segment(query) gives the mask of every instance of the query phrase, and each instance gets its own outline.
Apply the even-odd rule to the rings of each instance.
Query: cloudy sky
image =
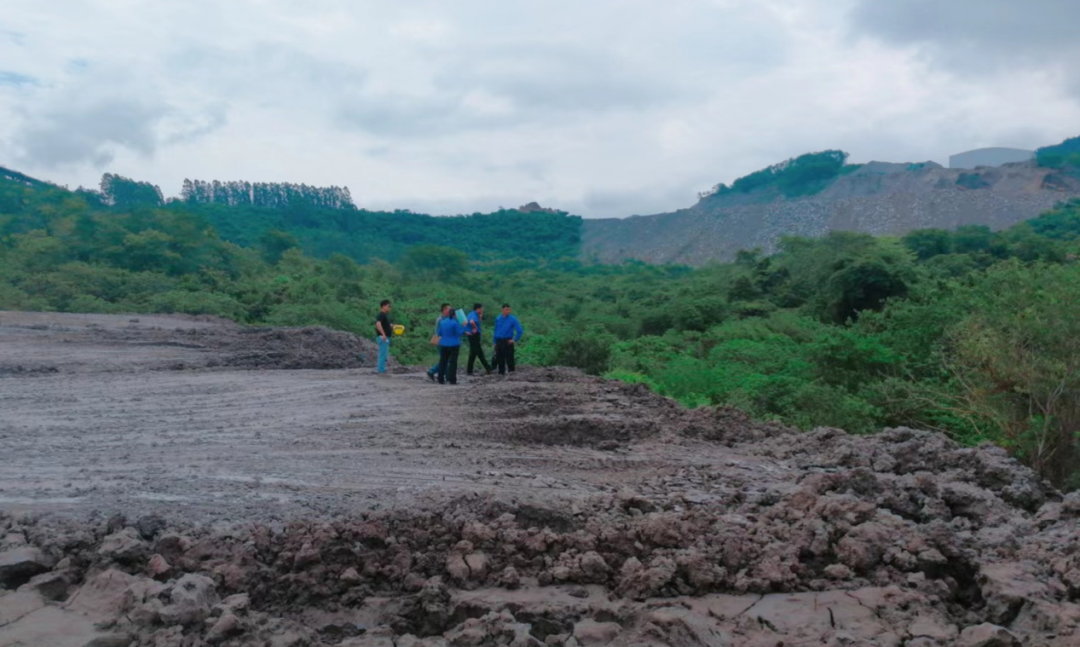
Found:
[[[95,185],[105,170],[153,182],[175,196],[184,178],[348,185],[359,206],[450,213],[484,211],[534,200],[591,217],[653,213],[691,205],[701,190],[803,152],[842,147],[857,161],[947,161],[948,154],[990,145],[1034,148],[1080,134],[1080,71],[1069,63],[1080,58],[1080,3],[1073,0],[466,0],[52,0],[0,0],[0,165],[73,187]]]

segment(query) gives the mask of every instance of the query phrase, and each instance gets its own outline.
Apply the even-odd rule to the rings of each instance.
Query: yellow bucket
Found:
[[[403,335],[405,331],[404,325],[398,324],[394,324],[392,327],[394,335],[397,336]]]

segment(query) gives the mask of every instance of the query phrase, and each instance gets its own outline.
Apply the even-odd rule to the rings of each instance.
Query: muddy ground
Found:
[[[0,646],[396,645],[1080,645],[1080,496],[1062,496],[997,449],[962,449],[938,434],[899,429],[860,439],[829,428],[802,434],[724,409],[687,411],[638,387],[599,380],[565,369],[525,369],[508,378],[476,377],[454,387],[433,385],[419,369],[394,366],[390,376],[373,375],[373,343],[322,329],[248,330],[220,320],[190,317],[74,315],[0,312]]]

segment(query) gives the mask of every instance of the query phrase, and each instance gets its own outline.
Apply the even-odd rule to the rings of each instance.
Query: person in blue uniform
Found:
[[[436,320],[433,335],[438,336],[439,334],[439,327],[443,320],[450,316],[450,304],[446,303],[442,303],[440,310],[440,314]],[[437,360],[436,363],[429,368],[426,373],[429,379],[435,383],[441,359],[441,355],[439,360]]]
[[[439,384],[449,384],[453,385],[457,383],[457,366],[462,337],[467,329],[452,315],[439,322],[438,327],[440,358],[437,379]]]
[[[501,376],[515,371],[515,344],[523,334],[523,329],[517,318],[511,314],[511,307],[507,304],[503,304],[501,314],[495,319],[494,328],[495,356],[494,360],[495,368]]]

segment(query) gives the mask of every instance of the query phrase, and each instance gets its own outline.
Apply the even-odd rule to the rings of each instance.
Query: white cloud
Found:
[[[1046,68],[1051,65],[1071,68],[1074,57],[1065,55],[1080,52],[1080,44],[1076,38],[1076,26],[1080,20],[1080,4],[1066,0],[952,0],[945,2],[930,0],[906,0],[894,2],[880,2],[876,0],[857,0],[852,13],[853,28],[859,33],[866,33],[895,44],[914,47],[938,63],[961,70],[966,73],[989,74],[1004,68]]]
[[[104,169],[151,181],[175,195],[183,178],[271,180],[347,185],[363,206],[458,213],[539,201],[590,216],[617,216],[689,207],[697,191],[808,150],[843,147],[857,160],[943,161],[951,152],[988,144],[1033,147],[1076,134],[1075,78],[1052,57],[1057,48],[1075,52],[1070,38],[1059,37],[1067,20],[1045,0],[1043,10],[1018,12],[1009,0],[991,0],[1014,25],[1010,31],[979,3],[937,10],[932,19],[919,18],[923,0],[887,4],[865,0],[597,0],[471,0],[389,3],[376,0],[246,0],[164,3],[147,0],[57,0],[6,7],[0,51],[0,163],[68,185],[94,185]]]

